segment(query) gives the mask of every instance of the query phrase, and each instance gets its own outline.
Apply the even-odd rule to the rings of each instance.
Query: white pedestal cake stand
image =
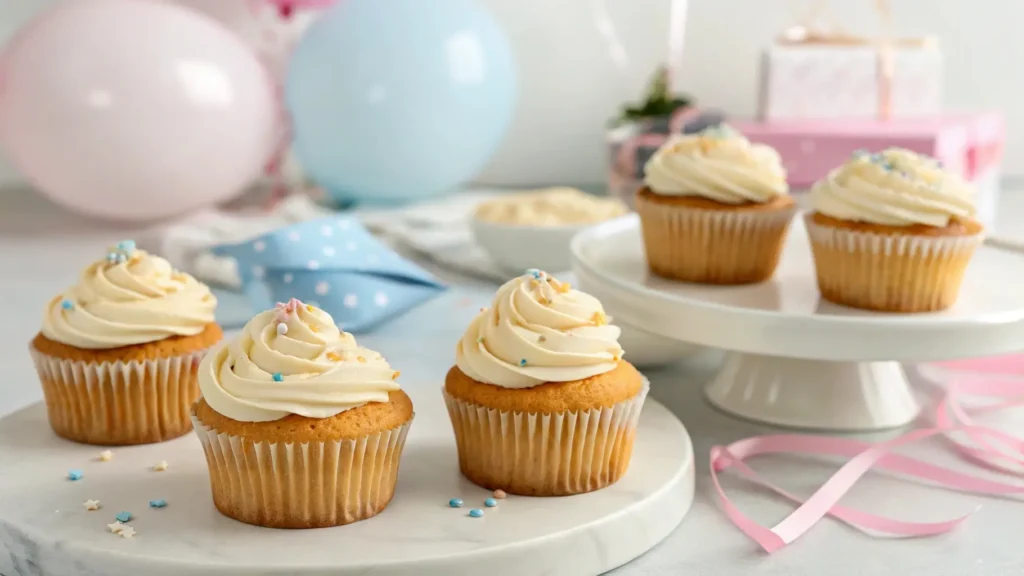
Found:
[[[720,373],[708,386],[707,397],[719,409],[746,418],[782,426],[830,430],[868,430],[902,426],[915,418],[919,409],[900,363],[939,360],[997,354],[1024,349],[1024,256],[997,248],[982,247],[970,264],[958,302],[946,312],[919,314],[883,314],[851,309],[821,300],[817,290],[809,244],[801,219],[794,221],[780,266],[772,280],[758,285],[724,287],[676,282],[650,274],[644,259],[639,220],[632,215],[585,230],[572,241],[573,268],[583,289],[598,297],[623,322],[665,337],[731,350]]]
[[[491,493],[464,480],[459,473],[452,433],[438,390],[432,385],[428,389],[409,387],[418,412],[402,460],[398,489],[388,508],[376,517],[347,526],[312,530],[275,530],[246,525],[224,517],[212,505],[206,464],[199,442],[192,434],[163,444],[115,449],[111,462],[97,461],[102,448],[65,442],[50,432],[42,405],[32,406],[0,420],[0,574],[7,576],[211,576],[330,575],[419,576],[429,574],[452,576],[595,576],[639,556],[667,536],[688,512],[694,493],[694,457],[690,440],[679,420],[650,397],[642,412],[630,470],[618,483],[594,493],[564,498],[509,497],[493,509],[482,505]],[[125,540],[106,530],[119,511],[131,511],[137,536]],[[164,459],[171,465],[165,473],[151,470],[149,466]],[[85,475],[75,483],[66,479],[69,469],[80,469]],[[103,508],[88,512],[82,504],[89,499],[99,500]],[[166,499],[166,508],[150,509],[149,500]],[[471,507],[485,510],[484,518],[468,518]],[[465,508],[449,508],[450,498],[463,498]]]

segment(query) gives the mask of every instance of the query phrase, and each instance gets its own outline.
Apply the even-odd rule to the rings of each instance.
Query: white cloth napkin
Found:
[[[241,284],[234,260],[213,255],[208,249],[214,245],[241,242],[280,227],[329,215],[336,211],[317,203],[309,194],[293,194],[280,202],[270,211],[260,207],[245,207],[233,209],[214,209],[194,214],[181,220],[155,228],[143,234],[138,240],[140,247],[163,256],[176,267],[211,285],[237,290]],[[430,261],[436,265],[459,274],[495,282],[502,282],[506,276],[493,265],[485,253],[473,240],[469,225],[472,211],[479,202],[499,194],[496,190],[476,190],[404,208],[363,208],[352,211],[372,232],[394,248],[414,259]]]

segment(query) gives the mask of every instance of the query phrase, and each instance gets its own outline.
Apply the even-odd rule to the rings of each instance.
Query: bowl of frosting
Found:
[[[497,266],[504,271],[516,274],[532,268],[560,271],[570,270],[570,241],[575,234],[592,225],[624,215],[629,209],[618,199],[596,197],[574,188],[556,187],[513,193],[480,204],[474,212],[471,225],[475,240],[488,254]]]

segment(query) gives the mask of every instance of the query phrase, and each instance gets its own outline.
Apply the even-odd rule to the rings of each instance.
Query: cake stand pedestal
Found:
[[[801,218],[794,221],[777,273],[769,282],[744,286],[713,286],[677,282],[651,275],[645,263],[638,218],[633,214],[583,231],[572,241],[573,267],[581,287],[598,298],[625,323],[665,337],[731,351],[718,375],[708,384],[707,397],[719,409],[744,418],[787,427],[844,431],[883,429],[905,425],[915,418],[919,409],[900,362],[918,362],[1000,354],[1024,349],[1024,300],[1019,287],[1024,284],[1024,256],[1007,250],[982,246],[970,264],[958,302],[948,311],[920,314],[886,314],[852,309],[823,301],[817,291],[812,256]]]
[[[675,415],[649,396],[641,416],[630,469],[618,483],[593,493],[561,498],[508,497],[492,509],[482,505],[491,492],[471,484],[459,474],[454,440],[440,394],[435,386],[405,386],[418,409],[403,455],[397,489],[391,504],[378,516],[346,526],[308,530],[281,530],[255,527],[229,519],[214,509],[203,450],[193,434],[162,444],[114,448],[111,462],[98,461],[102,447],[79,445],[56,437],[48,427],[43,406],[38,404],[0,419],[0,574],[7,576],[357,576],[415,576],[434,574],[449,576],[598,576],[648,551],[675,529],[689,509],[694,496],[694,454],[688,434]],[[131,512],[137,536],[125,540],[106,529],[120,511]],[[89,512],[82,504],[89,499],[100,500],[101,509]],[[70,469],[80,469],[85,475],[74,483],[66,478]],[[165,459],[171,465],[164,473],[151,470],[152,465]],[[449,508],[450,498],[463,498],[465,508]],[[166,508],[149,508],[149,500],[166,499]],[[471,507],[485,510],[483,518],[468,517]]]

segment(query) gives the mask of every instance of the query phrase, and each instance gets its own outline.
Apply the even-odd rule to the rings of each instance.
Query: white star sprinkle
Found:
[[[90,499],[83,503],[83,506],[89,511],[94,511],[100,509],[100,501],[92,499]]]
[[[126,526],[117,533],[123,538],[128,539],[133,538],[136,532],[131,526]]]
[[[358,304],[358,296],[353,293],[349,293],[344,296],[343,301],[343,305],[347,308],[355,308]]]
[[[107,527],[111,533],[118,534],[123,531],[126,527],[126,525],[120,522],[116,522],[107,525]]]
[[[159,472],[166,471],[169,466],[167,461],[162,461],[152,466],[152,470]]]
[[[316,294],[321,295],[325,295],[329,292],[330,288],[329,283],[325,281],[321,281],[316,284],[315,289]]]
[[[388,297],[385,293],[381,292],[377,292],[374,297],[374,300],[377,306],[382,307],[386,307],[389,301]]]
[[[99,458],[100,461],[105,462],[112,460],[113,456],[113,452],[109,450],[105,450],[100,453]]]

